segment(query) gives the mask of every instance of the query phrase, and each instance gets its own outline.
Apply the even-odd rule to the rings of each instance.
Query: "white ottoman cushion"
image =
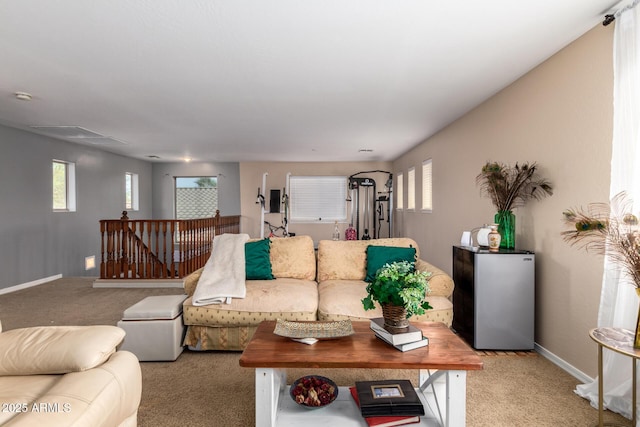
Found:
[[[182,302],[186,299],[187,295],[169,295],[165,296],[156,296],[148,297],[128,308],[124,313],[123,319],[118,322],[118,326],[127,332],[121,349],[134,353],[140,361],[174,361],[183,351],[182,343],[184,330],[182,315]]]
[[[147,297],[125,310],[123,314],[123,320],[158,320],[163,319],[167,320],[174,319],[182,313],[182,304],[187,296],[185,295],[167,295],[163,296],[153,296]]]

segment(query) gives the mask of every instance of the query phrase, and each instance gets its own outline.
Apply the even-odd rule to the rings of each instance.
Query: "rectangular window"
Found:
[[[426,212],[432,212],[433,207],[432,198],[432,159],[427,159],[422,164],[422,210]]]
[[[346,221],[347,215],[347,178],[342,176],[289,176],[289,188],[290,218],[291,222],[323,222]]]
[[[53,160],[52,165],[52,185],[53,211],[70,212],[76,211],[76,194],[75,189],[76,185],[75,178],[75,164],[58,160]]]
[[[404,174],[401,173],[397,174],[396,183],[396,206],[398,210],[400,210],[404,209],[403,197],[404,189],[403,175]]]
[[[175,177],[175,219],[188,219],[207,218],[214,217],[218,208],[218,198],[217,177],[213,176],[207,177]]]
[[[135,211],[139,210],[138,183],[138,174],[126,172],[125,175],[125,209]]]
[[[407,178],[407,210],[415,210],[415,168],[411,167],[408,171]]]

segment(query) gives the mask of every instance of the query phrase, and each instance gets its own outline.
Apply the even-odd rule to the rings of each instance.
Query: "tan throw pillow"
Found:
[[[310,280],[315,280],[316,274],[316,264],[315,251],[313,241],[308,235],[281,238],[271,238],[270,256],[273,276],[277,278],[290,278]]]
[[[34,327],[11,330],[0,333],[0,376],[15,375],[61,374],[88,370],[104,363],[115,351],[118,344],[123,340],[125,333],[123,329],[113,326],[100,325],[96,326],[52,326]]]

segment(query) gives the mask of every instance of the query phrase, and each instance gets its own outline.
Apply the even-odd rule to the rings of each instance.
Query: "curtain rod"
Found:
[[[640,0],[634,0],[631,4],[619,10],[612,14],[609,14],[605,15],[602,25],[607,26],[613,22],[616,18],[618,16],[622,13],[633,8],[637,6],[640,1]]]

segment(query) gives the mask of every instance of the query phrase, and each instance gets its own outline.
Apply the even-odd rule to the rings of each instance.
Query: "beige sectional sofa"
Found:
[[[188,297],[183,304],[183,319],[187,328],[185,344],[194,349],[209,350],[243,350],[261,321],[278,319],[304,321],[320,320],[329,321],[346,319],[363,320],[382,316],[381,309],[365,311],[360,300],[366,296],[367,246],[415,247],[417,256],[416,269],[431,272],[430,285],[431,291],[427,299],[433,308],[420,316],[412,317],[412,321],[436,321],[451,325],[453,314],[451,299],[453,284],[451,277],[438,268],[421,259],[417,242],[408,238],[397,238],[351,241],[339,241],[323,240],[318,243],[317,254],[310,236],[296,236],[272,239],[269,256],[275,280],[246,280],[246,297],[242,299],[233,299],[231,304],[194,306],[191,298],[203,270],[198,270],[185,278],[184,287]]]
[[[0,333],[0,425],[15,427],[19,426],[30,427],[36,426],[59,427],[65,426],[120,427],[135,427],[141,397],[142,383],[141,371],[137,358],[130,352],[115,350],[126,334],[123,330],[114,326],[48,326],[8,330]]]

